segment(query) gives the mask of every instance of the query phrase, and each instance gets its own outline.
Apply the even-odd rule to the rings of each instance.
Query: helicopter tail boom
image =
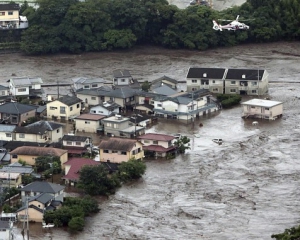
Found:
[[[222,31],[222,29],[220,25],[214,20],[213,21],[213,29],[216,30]]]

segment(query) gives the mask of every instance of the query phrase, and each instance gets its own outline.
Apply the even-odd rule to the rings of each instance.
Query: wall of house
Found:
[[[5,11],[0,11],[5,13],[4,15],[0,15],[0,21],[12,21],[14,19],[19,19],[19,11],[12,10],[9,10]],[[8,15],[8,12],[12,12],[12,15]]]
[[[105,108],[101,106],[95,106],[94,108],[93,106],[90,110],[90,113],[93,114],[97,114],[107,116],[111,114],[111,111],[109,111]]]
[[[120,132],[118,131],[125,129],[129,127],[129,120],[128,120],[121,122],[113,122],[102,120],[102,121],[104,125],[104,133],[105,135],[109,134],[109,133],[114,135],[115,136],[120,136]]]
[[[60,156],[61,166],[64,171],[65,166],[64,162],[65,164],[68,160],[68,153],[67,152],[65,153],[64,154]]]
[[[123,107],[121,108],[125,107],[124,101],[125,102],[123,98],[113,98],[106,96],[104,98],[105,101],[110,101],[111,100],[118,104],[119,106],[120,104],[120,107]]]
[[[129,154],[129,159],[134,158],[138,160],[142,160],[144,157],[144,152],[142,146],[142,142],[141,144],[138,140],[135,145],[132,149]],[[137,151],[139,148],[140,150],[140,151],[138,154]]]
[[[7,89],[8,90],[5,89],[4,91],[4,89],[0,91],[0,95],[3,97],[4,96],[8,96],[9,94],[9,90]]]
[[[70,116],[76,116],[80,115],[81,107],[81,103],[77,103],[71,106],[68,106],[64,104],[59,101],[54,101],[47,104],[47,118],[51,119],[55,116],[58,120],[59,119],[65,118],[65,120],[68,120]],[[60,107],[65,107],[65,111],[64,113],[60,113]]]
[[[74,147],[84,147],[91,142],[89,140],[88,137],[86,141],[81,141],[83,142],[79,141],[68,141],[64,140],[63,142],[63,146]],[[67,144],[70,143],[72,144]],[[79,144],[81,145],[78,145]]]
[[[20,126],[22,122],[27,120],[29,118],[35,117],[36,115],[36,109],[34,109],[26,113],[21,114],[20,116],[20,120],[19,124]]]
[[[65,175],[67,175],[71,167],[71,165],[65,164]]]
[[[130,77],[124,77],[122,78],[115,78],[114,85],[120,85],[118,86],[125,85],[129,85],[130,83],[130,79],[131,81],[132,77],[128,78]]]
[[[2,230],[0,233],[0,239],[10,239],[11,235],[10,237],[10,230],[8,229],[4,229],[6,230]]]
[[[30,205],[33,205],[41,209],[42,211],[44,209],[45,205],[42,203],[38,201],[32,201],[31,200]]]
[[[93,120],[89,120],[75,119],[76,129],[77,131],[81,131],[93,133],[96,133],[98,128],[101,126],[101,121],[99,120],[95,121]]]
[[[10,178],[10,179],[9,181],[9,176],[8,174],[7,178],[0,178],[2,188],[3,187],[18,187],[22,182],[22,176],[20,173],[19,176],[15,178]]]
[[[43,135],[32,134],[26,133],[15,133],[15,141],[25,141],[32,142],[45,143],[46,141],[44,137],[43,139]]]
[[[55,200],[63,202],[65,195],[64,190],[62,190],[59,192],[54,194]]]
[[[0,140],[8,141],[12,141],[13,139],[13,133],[11,132],[0,132]]]
[[[270,113],[272,117],[276,117],[277,116],[282,115],[283,111],[283,104],[282,104],[275,106],[270,109]]]
[[[172,145],[172,141],[159,141],[147,139],[141,139],[141,141],[145,146],[156,145],[163,146],[161,147],[167,148],[171,146]]]
[[[38,211],[34,209],[29,207],[28,210],[29,221],[38,222],[43,222],[43,213]],[[18,220],[22,222],[26,220],[26,209],[19,211],[18,214]]]
[[[94,96],[83,94],[78,93],[75,95],[85,103],[85,106],[94,106],[102,103],[101,97],[99,96]]]
[[[63,128],[61,127],[52,131],[48,131],[48,133],[46,134],[48,137],[48,141],[53,142],[57,142],[61,140],[64,134],[63,132]]]

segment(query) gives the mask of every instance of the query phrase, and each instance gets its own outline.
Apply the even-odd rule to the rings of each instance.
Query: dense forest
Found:
[[[37,0],[40,7],[36,8],[29,7],[25,2],[21,9],[21,14],[27,16],[30,26],[22,35],[21,48],[26,54],[42,54],[64,52],[75,53],[130,48],[138,44],[153,44],[169,48],[181,48],[203,50],[219,46],[231,46],[243,43],[266,42],[285,40],[300,40],[300,0],[249,0],[241,6],[228,9],[219,12],[207,6],[190,6],[185,9],[180,9],[173,5],[169,5],[167,0],[87,0],[83,2],[76,0]],[[228,31],[219,32],[212,29],[212,19],[234,19],[240,14],[240,23],[245,19],[252,20],[246,24],[250,25],[250,30]]]

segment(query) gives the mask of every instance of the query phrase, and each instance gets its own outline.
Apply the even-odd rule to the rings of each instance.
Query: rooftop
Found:
[[[99,145],[99,149],[107,149],[123,151],[129,151],[134,147],[137,142],[138,141],[133,139],[117,138],[114,137],[107,140],[103,140]]]
[[[278,105],[283,104],[282,102],[269,100],[259,99],[254,99],[241,103],[243,105],[247,105],[263,107],[273,107]]]
[[[26,185],[23,189],[22,187],[21,191],[30,191],[44,193],[50,193],[52,194],[57,193],[65,188],[66,187],[58,184],[57,184],[44,181],[36,181]]]
[[[210,79],[223,79],[226,69],[224,68],[203,68],[191,67],[188,71],[187,78],[193,78]]]
[[[91,137],[84,136],[68,135],[64,135],[62,139],[64,141],[75,141],[84,142]]]
[[[170,135],[162,134],[150,133],[146,133],[146,134],[139,136],[138,139],[157,140],[155,141],[170,141],[175,139],[175,137]]]
[[[46,147],[26,146],[22,146],[20,147],[19,147],[10,152],[11,155],[19,155],[38,156],[57,156],[59,157],[68,152],[65,150],[56,148]]]
[[[92,120],[97,121],[102,119],[106,117],[107,116],[96,114],[92,114],[86,113],[88,114],[82,114],[76,117],[75,118],[75,119],[86,120]]]
[[[42,84],[43,82],[41,78],[39,77],[13,77],[15,78],[11,78],[9,81],[13,82],[13,83],[16,87],[19,86],[30,86],[34,84]]]
[[[24,133],[39,134],[41,135],[46,133],[49,131],[53,131],[62,127],[63,127],[63,125],[55,122],[51,122],[42,120],[28,125],[24,127],[16,127],[14,131],[14,132],[19,133]]]
[[[66,96],[61,97],[56,100],[57,101],[58,101],[68,106],[71,106],[77,103],[83,102],[82,101],[82,100],[74,96],[70,96],[66,95]]]
[[[15,102],[8,102],[10,103],[5,103],[2,105],[0,105],[0,111],[1,113],[16,114],[22,114],[36,109],[40,106],[35,105],[31,105],[23,104]]]
[[[115,78],[130,77],[131,77],[130,71],[128,70],[114,70],[113,73],[113,77]]]

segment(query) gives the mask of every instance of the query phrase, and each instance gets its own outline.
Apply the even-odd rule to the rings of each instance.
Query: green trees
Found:
[[[151,87],[151,83],[147,82],[149,81],[144,81],[146,82],[143,82],[141,87],[143,91],[148,92]]]
[[[122,181],[125,182],[129,181],[133,179],[137,179],[141,177],[145,172],[146,170],[146,166],[144,162],[137,160],[133,159],[131,159],[127,162],[122,162],[118,168],[119,170],[119,176]]]
[[[271,235],[271,238],[275,238],[277,240],[296,240],[300,238],[300,226],[296,227],[293,227],[289,229],[285,229],[285,231],[284,232],[279,234],[275,234]]]
[[[229,108],[239,104],[241,100],[242,99],[240,95],[228,94],[218,94],[217,97],[218,100],[221,104],[223,108]]]
[[[190,149],[190,139],[186,136],[182,136],[173,144],[177,147],[177,151],[180,153],[185,153],[186,150]]]

